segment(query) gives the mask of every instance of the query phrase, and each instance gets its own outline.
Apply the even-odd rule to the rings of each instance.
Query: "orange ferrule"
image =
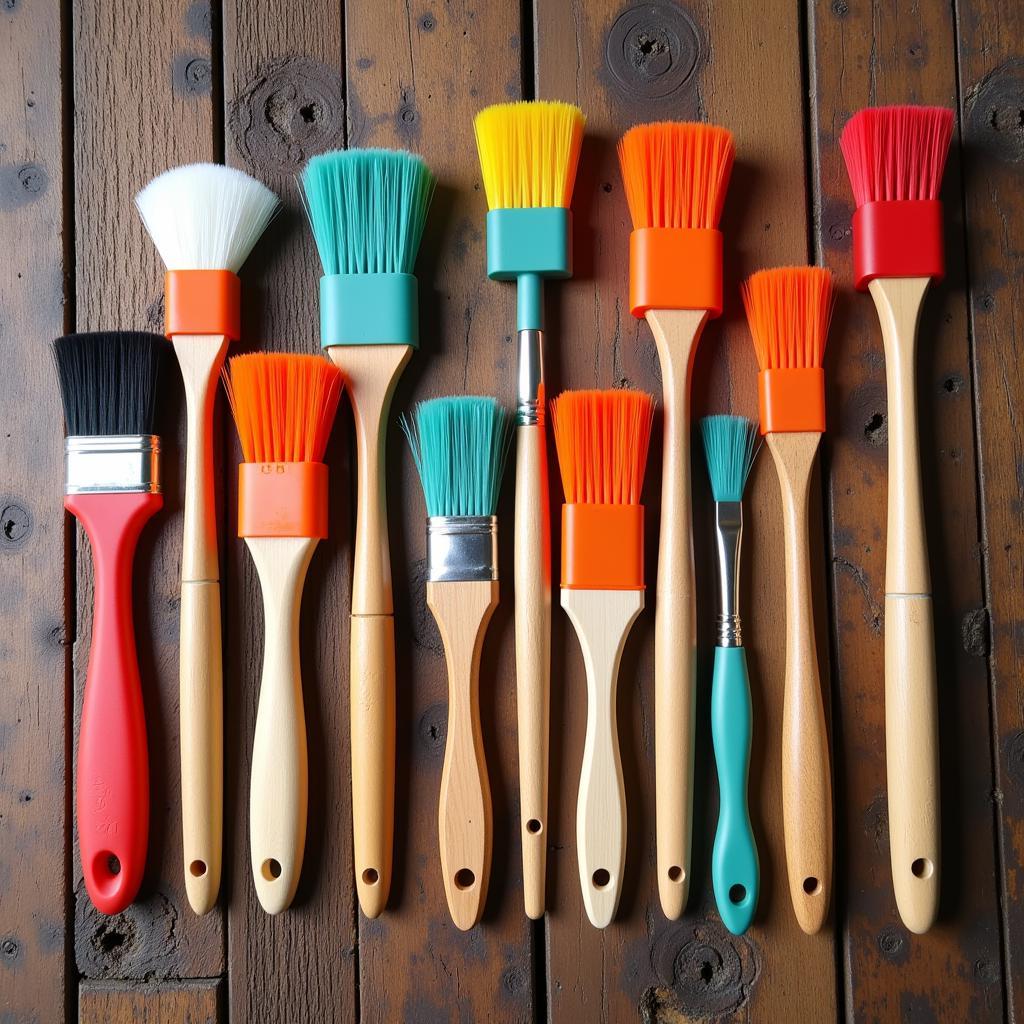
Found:
[[[717,229],[643,228],[632,231],[630,238],[630,304],[632,315],[642,319],[649,309],[677,309],[708,310],[713,318],[722,313],[722,235]]]
[[[761,433],[810,432],[825,432],[825,387],[824,369],[819,368],[771,369],[760,372],[758,379],[760,422]]]
[[[566,589],[605,590],[644,590],[643,559],[643,505],[629,505],[565,504],[562,510],[562,551],[561,586]]]
[[[243,463],[239,465],[238,537],[305,537],[322,539],[327,537],[327,467],[324,463],[301,462],[297,463]]]
[[[240,281],[237,275],[227,270],[172,270],[165,273],[165,334],[169,338],[179,335],[222,335],[233,341],[240,339]]]

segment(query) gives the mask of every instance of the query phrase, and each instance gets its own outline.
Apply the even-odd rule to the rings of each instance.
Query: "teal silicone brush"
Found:
[[[395,762],[395,665],[393,605],[385,491],[386,424],[397,379],[418,344],[418,287],[413,272],[436,179],[422,160],[409,153],[384,149],[329,152],[311,159],[300,176],[305,205],[325,274],[320,281],[321,343],[334,363],[343,371],[354,412],[358,469],[357,508],[351,612],[350,695],[354,862],[359,903],[366,917],[378,917],[387,903],[392,870]]]
[[[757,426],[742,416],[716,415],[701,420],[702,435],[715,506],[720,599],[711,701],[712,735],[719,782],[720,806],[712,860],[713,887],[720,916],[731,933],[742,934],[749,927],[757,906],[759,886],[759,861],[748,810],[748,782],[752,728],[751,695],[738,606],[740,557],[742,534],[742,494],[757,451]]]

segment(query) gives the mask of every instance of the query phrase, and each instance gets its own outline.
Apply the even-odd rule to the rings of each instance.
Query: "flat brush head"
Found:
[[[224,270],[237,273],[279,207],[279,199],[271,190],[242,171],[217,164],[197,163],[168,170],[151,181],[136,197],[136,204],[145,226],[168,270]]]
[[[629,209],[634,229],[653,228],[713,229],[718,227],[734,160],[733,135],[726,129],[715,125],[687,122],[660,122],[635,126],[624,134],[618,145],[618,154]]]
[[[403,416],[401,424],[410,445],[423,490],[428,517],[492,517],[496,511],[501,481],[511,439],[511,416],[494,398],[467,396],[432,399],[417,405],[411,418]]]
[[[731,415],[714,415],[701,419],[701,429],[707,465],[713,495],[715,502],[741,502],[746,482],[758,451],[758,429],[756,424],[744,417]]]
[[[519,208],[554,207],[568,208],[571,203],[585,121],[582,111],[572,104],[548,101],[524,101],[488,106],[477,114],[474,124],[478,152],[488,205],[491,210]]]
[[[436,179],[421,157],[408,152],[377,149],[333,151],[311,158],[300,177],[305,207],[325,275],[354,274],[413,274]]]
[[[168,348],[167,342],[159,335],[140,332],[95,332],[62,336],[54,341],[53,348],[63,406],[66,432],[70,436],[154,435],[155,431],[157,395],[162,365]]]

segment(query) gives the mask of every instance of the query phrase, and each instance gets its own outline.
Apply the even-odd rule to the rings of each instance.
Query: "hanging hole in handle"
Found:
[[[268,858],[263,863],[261,867],[261,872],[265,881],[274,881],[280,877],[282,873],[282,867],[279,861],[273,858]]]
[[[104,896],[113,896],[118,892],[121,885],[119,877],[122,871],[122,865],[117,855],[108,850],[101,850],[94,855],[91,862],[92,868],[93,883],[100,894]]]
[[[529,834],[534,835],[539,835],[543,829],[542,823],[538,819],[532,818],[526,822],[526,829]]]
[[[934,871],[934,867],[931,861],[926,858],[916,858],[911,865],[911,871],[916,878],[923,880],[930,878]]]
[[[731,886],[729,890],[729,900],[735,905],[740,905],[747,899],[747,889],[741,884],[738,883]]]
[[[611,876],[609,872],[605,869],[598,869],[593,872],[592,879],[593,884],[598,890],[602,890],[610,884]]]
[[[455,872],[454,883],[458,890],[463,891],[472,888],[476,881],[474,872],[466,867]]]
[[[196,878],[201,878],[207,873],[207,866],[204,861],[197,859],[192,861],[189,867],[189,871],[192,876]]]
[[[679,865],[674,865],[668,868],[667,875],[669,880],[674,883],[682,882],[685,876],[683,869]]]
[[[376,885],[379,880],[379,872],[373,868],[367,868],[362,873],[361,877],[364,884],[369,885]]]
[[[822,891],[822,886],[820,880],[813,876],[808,876],[803,881],[802,888],[806,895],[813,896],[818,896]]]
[[[106,863],[108,872],[112,876],[116,876],[120,874],[121,870],[121,865],[118,857],[112,853],[108,854]]]

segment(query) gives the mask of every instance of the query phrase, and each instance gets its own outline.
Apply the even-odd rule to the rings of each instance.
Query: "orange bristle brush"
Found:
[[[918,320],[929,282],[943,277],[942,208],[938,198],[953,129],[953,112],[945,108],[901,106],[860,110],[845,126],[840,140],[857,206],[853,219],[855,278],[857,289],[870,291],[880,318],[886,364],[888,411],[888,514],[886,555],[885,648],[886,753],[892,874],[897,905],[904,924],[915,933],[927,932],[937,917],[939,894],[939,816],[936,681],[931,581],[928,564],[917,423],[915,370]]]
[[[718,226],[734,159],[733,135],[722,127],[697,123],[664,122],[636,126],[625,134],[619,144],[619,157],[633,228],[630,240],[630,305],[633,316],[646,319],[654,335],[662,371],[665,426],[655,632],[655,728],[658,885],[663,912],[672,920],[681,917],[689,890],[693,795],[696,655],[696,621],[691,508],[689,384],[697,343],[707,322],[722,312],[722,238]]]
[[[829,910],[832,873],[832,802],[827,729],[816,649],[812,598],[808,506],[813,465],[825,424],[825,392],[822,362],[832,306],[832,282],[829,270],[812,267],[790,267],[757,272],[744,283],[742,293],[759,366],[760,428],[775,462],[783,498],[786,575],[786,663],[783,726],[783,813],[786,854],[791,898],[800,928],[809,934],[819,931]]]
[[[251,764],[250,801],[251,866],[258,898],[267,913],[278,913],[291,905],[301,872],[306,828],[308,773],[299,648],[299,619],[304,579],[317,542],[327,536],[328,470],[322,461],[343,386],[342,373],[321,357],[285,354],[254,354],[233,358],[224,379],[245,459],[239,466],[238,535],[244,537],[259,576],[263,598],[265,640],[263,666]]]
[[[587,916],[595,927],[605,928],[614,917],[622,889],[626,844],[626,807],[617,730],[616,695],[619,664],[629,630],[644,606],[643,547],[643,507],[640,502],[653,414],[653,399],[644,392],[626,390],[565,392],[551,403],[553,427],[566,502],[562,511],[561,603],[573,624],[585,659],[588,693],[587,729],[577,806],[577,842],[580,879]]]

